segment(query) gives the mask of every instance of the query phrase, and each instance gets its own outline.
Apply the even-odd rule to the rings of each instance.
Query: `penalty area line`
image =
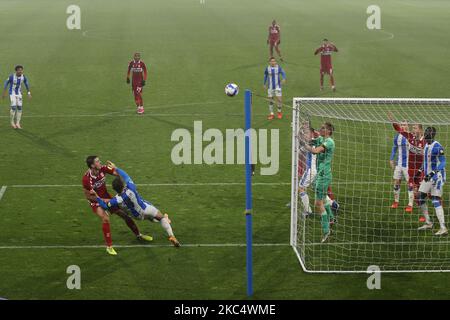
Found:
[[[86,249],[105,248],[105,245],[32,245],[30,246],[0,246],[0,250],[3,249]],[[200,243],[198,244],[181,244],[181,247],[244,247],[247,245],[244,243],[218,243],[210,244]],[[174,247],[170,244],[161,244],[139,245],[119,245],[121,244],[112,246],[115,248],[157,248]],[[254,243],[252,247],[274,247],[291,246],[287,243]]]
[[[8,186],[2,186],[0,190],[0,201],[1,201],[6,191],[7,187]]]

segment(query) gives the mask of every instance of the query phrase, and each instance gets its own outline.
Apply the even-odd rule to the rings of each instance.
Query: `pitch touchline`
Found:
[[[0,190],[0,202],[3,197],[6,191],[7,187],[8,186],[2,186]]]
[[[37,245],[35,246],[0,246],[0,249],[81,249],[100,248],[104,248],[104,245],[53,245],[43,246]],[[244,243],[227,243],[219,244],[221,243],[211,244],[200,244],[182,244],[182,247],[244,247],[247,245]],[[173,247],[169,244],[151,244],[149,245],[114,245],[115,248],[156,248]],[[291,246],[287,243],[256,243],[252,245],[255,247],[264,247]]]

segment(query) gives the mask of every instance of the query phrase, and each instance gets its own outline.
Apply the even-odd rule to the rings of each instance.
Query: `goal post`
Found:
[[[412,196],[407,176],[403,174],[399,194],[399,208],[390,208],[394,200],[394,170],[390,164],[392,149],[397,133],[388,117],[389,112],[398,124],[408,125],[408,131],[420,133],[420,124],[423,130],[430,126],[436,129],[436,139],[446,151],[450,146],[450,99],[378,98],[294,98],[292,122],[291,221],[290,242],[304,271],[314,273],[367,273],[369,266],[377,266],[381,272],[450,272],[450,236],[434,236],[440,225],[435,212],[436,198],[432,201],[430,193],[426,198],[429,214],[434,223],[434,230],[417,230],[424,223],[420,221],[423,215],[414,198],[412,213],[404,212]],[[314,207],[315,193],[313,175],[309,186],[303,176],[307,168],[308,156],[307,146],[310,139],[306,133],[310,127],[318,129],[323,122],[331,122],[336,130],[332,135],[335,145],[332,166],[331,198],[328,203],[333,204],[336,221],[332,226],[332,235],[326,242],[321,243],[322,232],[319,214]],[[444,210],[444,218],[450,221],[450,187],[443,181],[441,203]],[[413,152],[423,152],[406,142],[404,149]],[[309,198],[311,213],[305,206],[305,198]],[[300,181],[304,191],[300,197]]]

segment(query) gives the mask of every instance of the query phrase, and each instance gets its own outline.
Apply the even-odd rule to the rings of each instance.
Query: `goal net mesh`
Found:
[[[434,230],[419,231],[421,213],[415,202],[412,214],[404,211],[408,202],[407,181],[401,181],[399,208],[390,209],[394,200],[393,183],[393,171],[389,162],[394,139],[396,132],[387,115],[391,111],[396,121],[405,121],[409,124],[422,124],[424,129],[430,125],[437,129],[436,140],[440,142],[445,150],[450,144],[450,99],[359,99],[295,98],[293,108],[291,224],[291,243],[305,271],[312,272],[367,272],[368,267],[374,265],[379,267],[381,271],[394,272],[450,271],[450,238],[446,236],[434,236],[439,226],[431,200],[427,200],[430,215],[434,223]],[[313,183],[307,190],[313,214],[307,216],[303,214],[305,209],[299,197],[299,184],[306,161],[308,139],[306,137],[305,128],[312,127],[318,129],[325,120],[331,122],[336,127],[332,137],[335,142],[335,150],[332,163],[332,191],[339,206],[337,221],[332,227],[333,233],[327,242],[321,243],[322,233],[319,215],[314,207],[315,192]],[[444,185],[442,202],[446,219],[448,219],[449,205],[448,188]]]

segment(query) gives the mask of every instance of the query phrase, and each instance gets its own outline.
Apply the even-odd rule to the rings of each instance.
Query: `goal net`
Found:
[[[398,209],[390,208],[394,201],[393,170],[389,164],[396,131],[388,117],[390,111],[396,122],[408,124],[411,132],[413,124],[422,124],[424,130],[429,126],[435,127],[437,132],[435,138],[445,149],[450,148],[450,99],[306,98],[293,98],[292,143],[291,243],[305,272],[367,272],[369,266],[378,266],[382,272],[437,272],[450,271],[450,236],[437,236],[433,234],[440,229],[432,201],[428,195],[427,202],[430,216],[434,223],[433,229],[420,231],[422,213],[415,200],[412,213],[404,212],[408,202],[408,183],[404,178],[401,182]],[[321,242],[322,232],[320,215],[314,205],[315,196],[314,181],[304,191],[309,196],[312,213],[308,214],[300,194],[299,184],[306,169],[308,154],[306,147],[310,140],[307,133],[310,127],[317,129],[326,121],[331,122],[336,130],[332,135],[335,145],[332,163],[332,175],[331,190],[335,197],[334,210],[339,205],[331,236],[325,243]],[[444,184],[442,202],[445,218],[449,220],[449,196],[450,186]]]

